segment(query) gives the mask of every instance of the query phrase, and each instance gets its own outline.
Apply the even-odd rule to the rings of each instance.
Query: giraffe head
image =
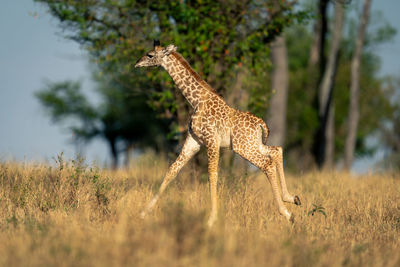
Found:
[[[155,40],[154,43],[154,49],[146,53],[143,57],[139,59],[135,65],[135,67],[143,67],[156,66],[160,66],[164,61],[168,55],[177,50],[177,47],[172,44],[168,45],[167,47],[163,47],[161,46],[159,41]]]

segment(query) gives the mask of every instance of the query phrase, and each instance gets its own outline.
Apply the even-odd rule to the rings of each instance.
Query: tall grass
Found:
[[[208,186],[202,174],[192,168],[185,168],[164,194],[155,210],[146,219],[141,220],[138,215],[157,189],[169,165],[166,159],[147,154],[138,160],[130,170],[113,172],[86,165],[79,159],[66,162],[59,156],[55,165],[6,162],[0,164],[0,265],[5,266],[213,266],[362,266],[400,266],[400,177],[391,174],[373,175],[356,178],[344,173],[325,173],[315,172],[299,176],[287,175],[289,191],[299,195],[303,203],[302,207],[286,204],[296,217],[296,223],[292,225],[279,215],[269,184],[261,172],[251,172],[246,178],[225,176],[223,170],[219,183],[220,213],[216,226],[208,230],[206,223],[210,208]]]

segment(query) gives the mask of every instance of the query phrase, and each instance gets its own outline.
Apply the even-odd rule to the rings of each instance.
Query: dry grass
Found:
[[[144,220],[138,219],[138,214],[158,187],[168,165],[167,161],[148,154],[140,159],[130,171],[111,172],[83,165],[79,160],[65,163],[61,160],[54,166],[40,164],[0,163],[0,265],[5,266],[211,266],[334,266],[342,265],[355,266],[400,266],[400,175],[379,175],[354,178],[342,173],[312,173],[296,177],[288,175],[287,179],[290,191],[300,195],[303,204],[300,208],[290,204],[286,206],[296,215],[296,223],[292,225],[279,215],[268,183],[260,172],[251,173],[247,178],[221,176],[219,184],[220,206],[219,220],[213,229],[208,230],[205,223],[209,212],[209,198],[208,185],[202,175],[188,167],[168,189],[151,215]],[[314,215],[309,214],[314,209]]]

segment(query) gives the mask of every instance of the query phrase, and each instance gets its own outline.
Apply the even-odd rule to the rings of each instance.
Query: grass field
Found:
[[[293,226],[280,216],[273,200],[270,186],[261,172],[251,172],[245,177],[232,177],[222,170],[219,183],[220,210],[218,222],[211,230],[205,226],[210,208],[208,185],[205,176],[195,168],[184,168],[177,180],[170,185],[152,214],[142,221],[138,215],[157,189],[168,166],[168,161],[149,153],[137,160],[130,170],[112,172],[83,164],[80,160],[65,162],[60,157],[53,165],[6,162],[0,163],[0,266],[7,266],[340,266],[400,266],[400,175],[387,174],[366,176],[356,178],[344,173],[324,173],[316,172],[300,175],[286,174],[289,191],[300,196],[303,206],[286,205],[295,215],[296,221]]]

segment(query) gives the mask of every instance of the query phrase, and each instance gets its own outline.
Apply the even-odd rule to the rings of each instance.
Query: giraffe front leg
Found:
[[[174,180],[181,169],[200,149],[200,144],[194,139],[190,133],[185,141],[184,145],[180,154],[173,164],[169,168],[168,172],[167,172],[161,185],[158,192],[147,205],[140,215],[142,219],[153,209],[162,193],[163,193],[170,182]]]
[[[211,228],[217,219],[218,213],[218,198],[217,193],[218,171],[219,151],[219,147],[218,145],[214,145],[212,146],[208,146],[207,148],[208,160],[209,182],[210,186],[211,206],[211,211],[210,216],[208,222],[208,226]]]

